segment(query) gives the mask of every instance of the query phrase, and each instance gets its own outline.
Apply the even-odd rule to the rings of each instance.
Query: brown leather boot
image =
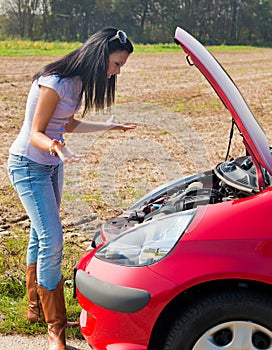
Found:
[[[37,277],[36,272],[37,264],[35,263],[33,264],[29,264],[26,269],[26,289],[29,302],[27,313],[27,320],[34,323],[35,322],[44,321],[44,316],[41,303],[40,304],[39,296],[37,292],[36,283]]]
[[[65,281],[62,279],[54,290],[50,291],[40,286],[37,286],[37,289],[42,305],[46,322],[48,326],[48,350],[65,350],[66,348],[65,329],[67,321],[66,318],[66,311],[65,307],[63,286]]]

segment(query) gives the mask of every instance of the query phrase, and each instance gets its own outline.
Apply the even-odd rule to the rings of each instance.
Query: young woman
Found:
[[[63,134],[74,132],[81,133],[112,129],[117,130],[125,130],[134,129],[136,125],[124,125],[110,121],[103,123],[96,123],[74,118],[74,114],[80,109],[83,96],[84,100],[83,116],[88,110],[93,108],[98,111],[110,106],[114,102],[116,78],[129,56],[133,51],[132,44],[124,32],[113,28],[106,28],[92,35],[81,47],[58,60],[47,65],[34,75],[26,106],[25,120],[19,134],[10,149],[8,168],[10,178],[31,221],[31,228],[27,255],[26,284],[29,303],[27,319],[32,323],[43,319],[48,325],[48,350],[66,350],[65,327],[72,324],[67,322],[63,290],[63,281],[61,269],[63,242],[63,233],[59,213],[63,182],[63,163],[78,161],[81,157],[65,146]]]

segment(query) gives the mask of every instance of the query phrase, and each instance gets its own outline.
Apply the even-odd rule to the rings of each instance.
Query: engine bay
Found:
[[[220,163],[212,170],[191,177],[185,178],[185,181],[178,182],[172,186],[166,186],[164,191],[153,192],[150,197],[146,196],[144,202],[138,201],[139,205],[134,206],[120,215],[107,221],[102,227],[103,234],[108,241],[134,225],[166,215],[195,208],[201,205],[213,204],[247,197],[259,192],[256,177],[256,170],[253,162],[249,156],[245,156]],[[265,173],[266,182],[268,186],[271,184],[271,177]]]

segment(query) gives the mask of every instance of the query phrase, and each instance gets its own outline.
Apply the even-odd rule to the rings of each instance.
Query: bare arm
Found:
[[[49,123],[53,115],[59,100],[58,94],[52,89],[41,86],[39,99],[33,120],[30,138],[30,143],[34,146],[46,152],[50,149],[56,152],[60,159],[66,162],[71,162],[78,161],[82,156],[76,154],[66,147],[50,139],[45,133]],[[106,130],[112,129],[119,130],[125,130],[134,129],[136,125],[127,125],[116,123],[114,122],[113,117],[105,123],[82,121],[74,118],[72,115],[65,127],[66,132],[72,132],[83,133]]]
[[[34,116],[31,131],[30,139],[30,143],[34,146],[46,152],[52,151],[56,152],[57,156],[64,162],[72,162],[80,160],[82,157],[81,155],[77,155],[65,146],[55,140],[51,140],[45,133],[49,123],[53,115],[57,105],[59,101],[59,97],[57,93],[52,89],[45,87],[41,86],[39,99]]]
[[[74,116],[70,116],[68,124],[67,123],[65,127],[66,132],[84,133],[100,131],[107,130],[125,130],[123,131],[134,129],[137,127],[133,124],[129,125],[122,124],[114,122],[114,118],[112,118],[106,122],[100,122],[82,121],[74,118]]]
[[[44,151],[48,151],[51,145],[52,141],[50,138],[45,135],[46,130],[49,123],[53,115],[60,97],[58,95],[53,89],[41,86],[40,89],[40,94],[38,102],[34,116],[32,125],[30,139],[30,143],[34,146]]]

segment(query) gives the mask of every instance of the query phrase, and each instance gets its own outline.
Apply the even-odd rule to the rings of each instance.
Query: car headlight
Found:
[[[197,209],[195,209],[184,212],[176,213],[152,220],[126,231],[124,233],[108,243],[96,252],[95,256],[100,259],[115,264],[127,266],[138,266],[149,265],[158,261],[165,257],[173,248],[183,234],[195,215]]]

